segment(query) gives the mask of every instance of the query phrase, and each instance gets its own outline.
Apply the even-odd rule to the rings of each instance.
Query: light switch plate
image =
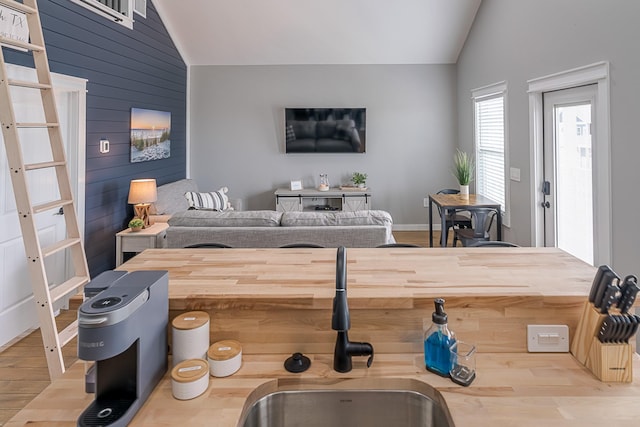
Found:
[[[110,150],[109,144],[110,146],[109,140],[105,139],[101,139],[100,142],[100,147],[99,149],[102,154],[108,153]]]
[[[529,352],[569,352],[569,330],[567,325],[527,325],[527,347]]]
[[[521,181],[520,172],[521,172],[519,168],[510,167],[510,179],[513,181],[519,182]]]

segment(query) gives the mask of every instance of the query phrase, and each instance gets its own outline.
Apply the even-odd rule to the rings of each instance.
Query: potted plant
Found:
[[[474,169],[474,163],[472,157],[464,151],[457,149],[456,153],[454,156],[454,169],[453,174],[456,178],[460,186],[460,194],[467,197],[469,193],[469,185],[473,177]]]
[[[129,221],[128,225],[134,233],[135,232],[142,230],[142,229],[144,225],[144,221],[141,219],[136,217]]]
[[[354,184],[359,188],[364,188],[366,184],[367,175],[366,173],[354,172],[351,179]]]

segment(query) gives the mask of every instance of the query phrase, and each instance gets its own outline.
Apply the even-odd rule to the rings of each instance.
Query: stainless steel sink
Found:
[[[444,400],[439,392],[424,382],[412,379],[385,378],[341,379],[343,380],[280,379],[268,382],[254,390],[245,403],[239,422],[237,427],[356,427],[360,426],[373,427],[411,427],[416,426],[455,427]]]

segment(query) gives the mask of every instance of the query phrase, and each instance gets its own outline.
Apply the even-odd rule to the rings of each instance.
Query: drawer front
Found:
[[[122,252],[141,252],[146,249],[154,247],[156,236],[145,236],[137,237],[129,236],[123,237],[122,242]]]
[[[345,196],[343,203],[343,211],[350,211],[369,210],[371,209],[370,204],[371,196]]]
[[[302,205],[299,197],[276,197],[276,211],[281,212],[291,212],[302,211]]]

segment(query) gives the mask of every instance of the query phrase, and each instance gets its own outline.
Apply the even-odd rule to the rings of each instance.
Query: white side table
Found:
[[[139,253],[146,249],[155,248],[161,248],[166,247],[166,231],[168,227],[168,223],[156,223],[138,232],[134,232],[129,228],[116,234],[116,267],[120,266],[123,262],[123,256],[125,252]]]

